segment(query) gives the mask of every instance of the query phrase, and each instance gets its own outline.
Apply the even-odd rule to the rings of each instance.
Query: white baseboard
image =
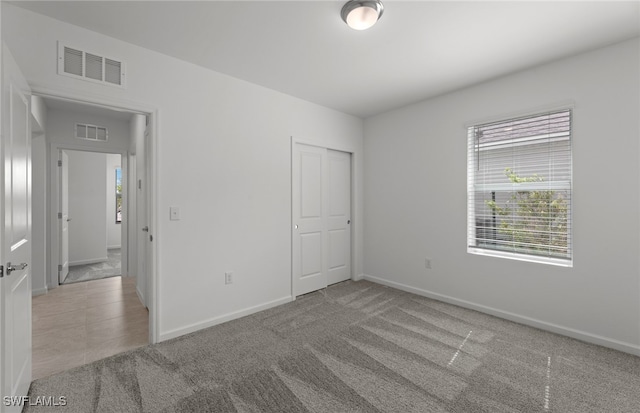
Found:
[[[106,257],[103,257],[99,258],[95,258],[83,260],[79,260],[71,262],[70,260],[69,265],[69,266],[82,265],[98,263],[103,262],[105,262],[109,259]]]
[[[32,297],[42,295],[47,294],[48,290],[45,286],[44,288],[34,289],[32,291]]]
[[[294,300],[294,297],[290,296],[286,296],[269,302],[241,310],[226,314],[207,320],[169,331],[164,333],[160,333],[159,338],[159,342],[167,340],[206,328],[210,327],[229,321],[284,304],[288,303]]]
[[[139,299],[142,304],[147,308],[148,308],[147,304],[146,303],[144,295],[142,294],[137,285],[136,286],[136,292]]]
[[[353,278],[353,281],[359,281],[363,279],[364,279],[365,275],[365,274],[360,273],[362,274],[355,275]]]
[[[635,355],[640,356],[640,345],[621,341],[551,323],[509,312],[463,300],[388,280],[370,275],[364,274],[363,278],[369,281],[437,300],[470,309],[541,329],[587,342],[618,350]]]
[[[114,249],[121,249],[121,245],[110,245],[112,246],[107,246],[108,251],[109,250]]]

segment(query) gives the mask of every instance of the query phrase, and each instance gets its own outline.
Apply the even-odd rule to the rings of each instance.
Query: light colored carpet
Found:
[[[67,406],[53,408],[27,407],[24,411],[87,412],[514,412],[638,412],[640,404],[640,358],[364,281],[348,281],[302,297],[291,303],[159,344],[148,346],[35,381],[30,388],[30,396],[66,396]]]
[[[69,266],[69,273],[63,284],[69,284],[78,282],[94,280],[117,276],[121,276],[121,249],[109,249],[107,261],[104,262],[82,265]]]

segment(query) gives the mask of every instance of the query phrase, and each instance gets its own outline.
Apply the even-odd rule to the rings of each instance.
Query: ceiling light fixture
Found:
[[[379,0],[349,0],[343,7],[341,11],[341,17],[350,28],[357,30],[364,30],[373,26],[379,19],[382,15],[384,10],[383,3]]]

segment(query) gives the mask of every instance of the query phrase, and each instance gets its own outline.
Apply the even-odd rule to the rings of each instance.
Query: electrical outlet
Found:
[[[180,219],[180,211],[179,207],[170,207],[170,220],[175,221],[181,220]]]
[[[225,284],[232,284],[233,282],[233,273],[231,272],[225,272]]]
[[[427,269],[431,269],[432,267],[431,258],[425,258],[425,268]]]

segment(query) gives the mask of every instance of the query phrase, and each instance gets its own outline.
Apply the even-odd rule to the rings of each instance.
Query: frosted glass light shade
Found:
[[[357,0],[351,0],[344,5],[341,12],[342,19],[346,22],[349,27],[356,30],[364,30],[373,26],[379,19],[383,12],[383,4],[378,0],[371,0],[367,1]]]
[[[369,7],[363,6],[358,8],[357,8],[350,12],[347,17],[347,24],[352,28],[356,30],[363,30],[367,29],[371,27],[376,23],[378,19],[378,15],[376,11]]]

